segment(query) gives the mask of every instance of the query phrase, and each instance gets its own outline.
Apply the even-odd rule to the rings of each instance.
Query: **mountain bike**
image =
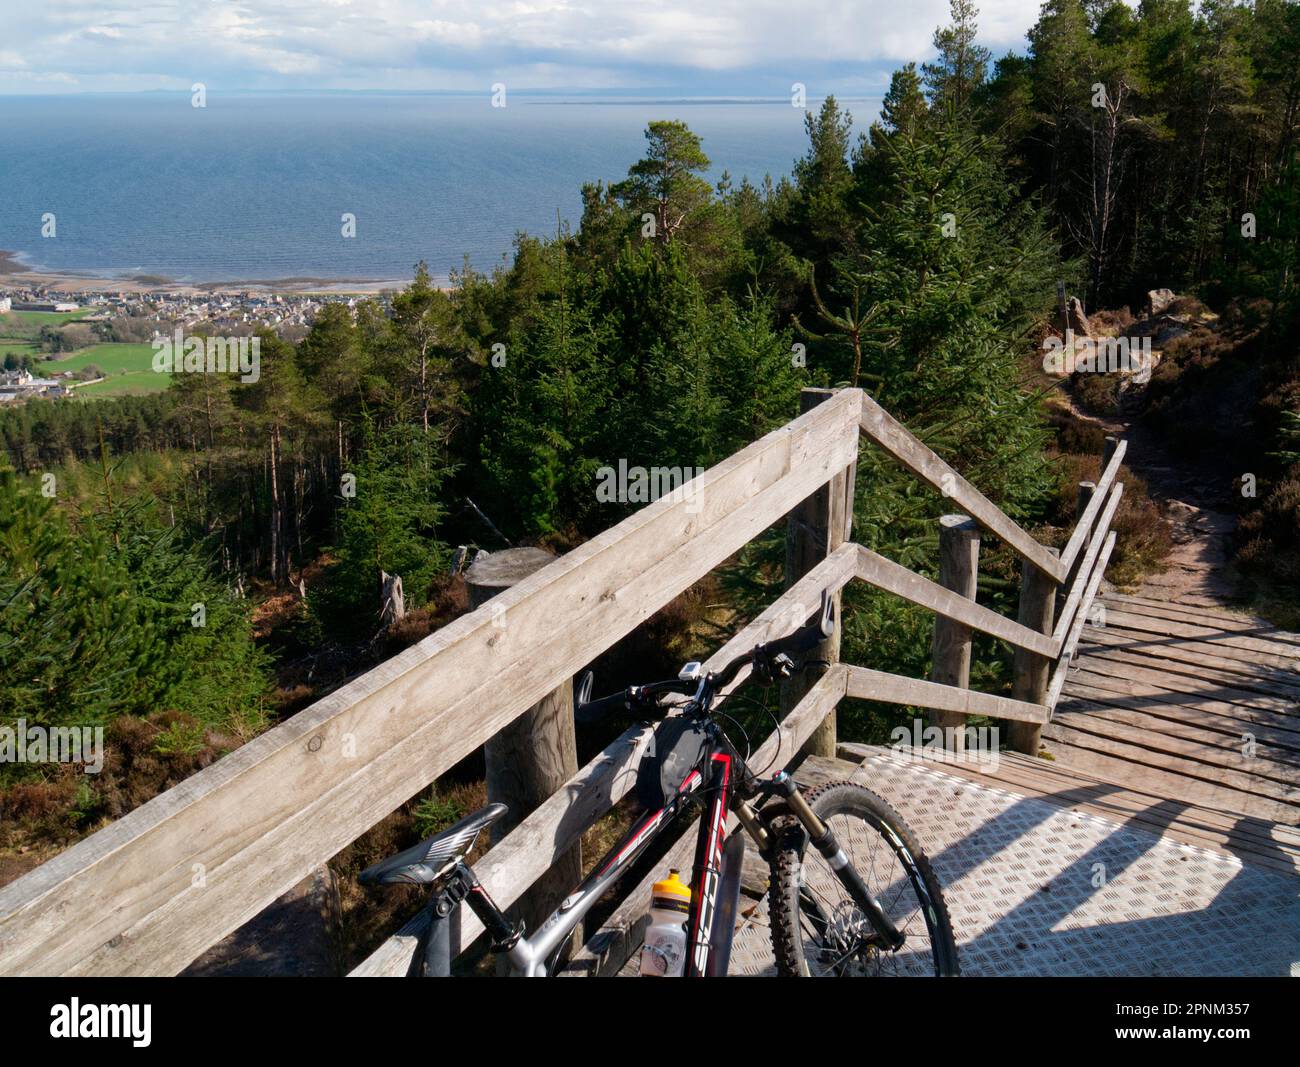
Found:
[[[456,907],[465,902],[483,924],[493,952],[505,954],[514,975],[554,975],[574,928],[610,887],[679,817],[702,811],[695,851],[683,973],[687,976],[726,975],[739,902],[741,869],[747,836],[770,866],[769,917],[777,973],[790,976],[958,975],[956,945],[940,886],[925,855],[898,813],[874,792],[848,781],[833,782],[804,793],[784,770],[769,777],[754,774],[723,728],[720,694],[747,665],[751,681],[767,685],[827,663],[814,658],[796,662],[833,631],[833,600],[825,594],[819,616],[786,637],[759,644],[715,673],[688,662],[675,679],[634,686],[594,701],[590,671],[577,687],[576,714],[584,721],[622,712],[656,724],[653,741],[639,768],[636,792],[644,810],[626,835],[530,937],[497,906],[464,859],[480,833],[507,813],[505,805],[492,803],[417,845],[367,868],[359,877],[363,884],[416,884],[430,886],[430,921],[417,973],[433,977],[451,974],[450,919]],[[727,833],[729,812],[746,834]]]

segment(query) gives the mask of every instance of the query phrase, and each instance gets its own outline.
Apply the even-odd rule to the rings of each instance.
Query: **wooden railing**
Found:
[[[755,643],[787,633],[817,611],[822,594],[858,579],[933,610],[946,631],[945,656],[973,629],[1007,642],[1047,679],[1026,698],[974,692],[960,683],[908,678],[837,663],[792,703],[778,731],[752,756],[756,766],[786,766],[815,735],[834,737],[834,708],[846,696],[925,707],[945,716],[997,716],[1036,732],[1049,717],[1113,544],[1108,528],[1118,505],[1123,444],[1113,451],[1064,553],[1053,555],[858,389],[812,396],[805,413],[425,639],[0,890],[0,974],[175,974],[489,739],[761,532],[794,511],[811,532],[797,575],[787,591],[708,660],[714,668]],[[1059,622],[1033,626],[1007,618],[973,602],[973,596],[922,577],[847,539],[860,432],[1020,554],[1051,598],[1069,577]],[[631,789],[650,734],[637,728],[623,734],[511,830],[474,868],[503,907],[516,901]],[[598,974],[618,966],[637,943],[649,888],[638,885],[577,956],[577,966]],[[417,918],[352,972],[357,975],[406,974],[421,928]],[[462,908],[455,948],[467,948],[482,929]],[[689,866],[690,837],[684,837],[666,861]]]

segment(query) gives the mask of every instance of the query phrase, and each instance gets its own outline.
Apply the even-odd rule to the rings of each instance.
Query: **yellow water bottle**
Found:
[[[667,878],[653,884],[649,926],[642,951],[640,972],[642,976],[683,976],[687,942],[686,926],[691,900],[691,891],[688,885],[680,880],[678,869],[672,869]]]

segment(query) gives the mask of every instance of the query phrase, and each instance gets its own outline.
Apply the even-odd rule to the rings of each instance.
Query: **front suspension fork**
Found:
[[[832,830],[816,814],[798,789],[793,779],[785,772],[780,772],[773,779],[757,784],[758,793],[781,797],[806,830],[810,842],[826,860],[858,906],[866,916],[885,947],[891,951],[897,951],[904,944],[906,937],[892,922],[880,906],[850,861]]]

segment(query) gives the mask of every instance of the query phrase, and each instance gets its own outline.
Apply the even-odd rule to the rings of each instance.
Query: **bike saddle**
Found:
[[[426,884],[433,881],[450,860],[471,850],[475,840],[480,832],[504,816],[508,810],[506,804],[492,803],[467,816],[449,828],[420,842],[416,845],[366,868],[358,877],[362,884]]]

